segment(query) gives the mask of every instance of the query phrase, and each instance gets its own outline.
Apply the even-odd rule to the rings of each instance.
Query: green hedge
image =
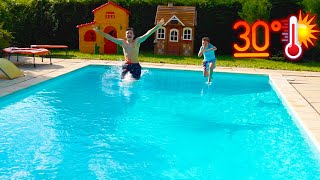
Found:
[[[60,1],[48,0],[18,0],[14,1],[6,0],[3,3],[7,6],[6,11],[0,13],[0,17],[4,19],[4,28],[12,32],[15,39],[11,45],[22,47],[26,47],[32,44],[66,44],[73,49],[78,49],[78,32],[77,25],[93,21],[93,15],[92,10],[107,2],[104,0],[64,0]],[[214,44],[219,48],[218,54],[230,54],[233,52],[232,45],[238,38],[237,33],[232,30],[233,23],[241,17],[248,18],[247,21],[254,21],[258,19],[277,19],[286,17],[292,13],[296,14],[301,7],[312,7],[315,14],[320,14],[320,9],[317,5],[311,4],[312,0],[267,0],[261,1],[251,0],[248,5],[249,0],[203,0],[199,1],[195,0],[171,0],[176,5],[189,5],[196,6],[198,15],[197,17],[198,25],[195,31],[195,53],[197,52],[201,43],[201,37],[208,36],[212,39]],[[115,0],[115,2],[127,9],[131,12],[129,24],[135,29],[136,36],[142,35],[149,29],[154,26],[154,21],[156,10],[158,4],[166,4],[170,1],[156,0],[143,0],[137,1]],[[275,52],[281,50],[280,37],[279,33],[272,36],[271,45],[271,50]],[[153,51],[153,39],[151,36],[141,47],[141,51]],[[259,8],[259,13],[255,13],[254,8]],[[269,3],[268,8],[263,8],[263,5]]]
[[[48,44],[66,44],[73,49],[78,49],[78,32],[77,25],[93,21],[93,15],[92,10],[106,2],[105,0],[87,1],[63,1],[55,2],[47,0],[34,0],[29,3],[11,3],[11,13],[13,17],[5,23],[10,24],[9,29],[14,35],[15,39],[12,45],[22,47],[41,43]],[[196,5],[198,13],[196,32],[195,51],[197,51],[201,43],[200,40],[202,36],[208,36],[212,38],[215,44],[219,47],[221,53],[231,53],[232,50],[230,45],[233,41],[234,37],[232,30],[232,24],[235,19],[239,19],[238,12],[242,6],[238,3],[222,4],[214,4],[212,3],[206,4],[196,1],[188,1],[187,5]],[[131,26],[135,29],[136,36],[141,35],[154,26],[154,20],[158,4],[167,4],[162,1],[120,1],[115,2],[126,8],[131,12],[129,21]],[[153,47],[153,38],[150,37],[141,48],[142,51],[152,51]],[[183,1],[177,1],[176,5],[183,5]]]

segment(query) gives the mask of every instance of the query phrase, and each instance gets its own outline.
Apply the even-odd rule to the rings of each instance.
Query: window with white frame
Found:
[[[165,29],[166,28],[162,27],[158,29],[157,34],[157,39],[165,39]]]
[[[176,29],[171,29],[170,32],[170,37],[169,41],[172,42],[178,42],[179,31]]]
[[[192,40],[192,29],[190,28],[184,28],[183,31],[183,40]]]

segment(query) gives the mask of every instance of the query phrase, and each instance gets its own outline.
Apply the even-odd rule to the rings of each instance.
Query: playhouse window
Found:
[[[178,42],[178,38],[179,32],[177,29],[171,29],[170,32],[170,37],[169,41],[174,42]]]
[[[88,42],[92,41],[96,41],[96,35],[95,31],[91,30],[90,30],[86,32],[84,36],[84,40]]]
[[[115,17],[115,13],[113,12],[106,12],[106,17],[105,15],[106,19],[114,19]]]
[[[183,26],[185,26],[184,23],[181,22],[177,16],[173,15],[164,25],[165,27],[170,21],[170,24],[177,25],[179,23]]]
[[[177,20],[171,20],[171,22],[169,23],[174,24],[178,24],[179,21]]]
[[[192,40],[192,29],[190,28],[184,28],[183,33],[183,40]]]
[[[166,28],[162,27],[158,29],[157,34],[157,39],[165,39],[165,29]]]

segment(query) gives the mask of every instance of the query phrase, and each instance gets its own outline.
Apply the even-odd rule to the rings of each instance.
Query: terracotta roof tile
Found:
[[[115,3],[114,3],[111,1],[109,1],[109,2],[100,6],[93,10],[91,11],[94,13],[100,9],[108,5],[113,5],[123,10],[128,14],[131,14],[129,13],[131,12],[126,9],[120,6]]]
[[[87,23],[84,24],[82,24],[75,26],[78,28],[85,26],[87,26],[95,24],[95,21]]]

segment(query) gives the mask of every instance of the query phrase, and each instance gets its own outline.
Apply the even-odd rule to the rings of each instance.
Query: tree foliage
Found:
[[[242,5],[242,8],[241,12],[239,12],[240,17],[250,23],[252,23],[257,20],[261,19],[264,20],[268,20],[270,16],[271,6],[272,8],[271,2],[270,4],[269,0],[243,0],[241,1],[240,1]]]
[[[2,49],[9,46],[13,37],[10,32],[6,31],[8,30],[3,29],[3,23],[0,23],[0,49]]]
[[[304,8],[304,11],[309,12],[314,15],[315,15],[319,16],[317,18],[318,29],[320,29],[320,4],[319,0],[302,0],[302,2],[301,3]],[[314,59],[320,61],[320,34],[318,34],[318,40],[316,44],[316,47],[312,49],[308,52],[307,51],[307,56],[308,56],[312,59]]]
[[[4,27],[4,22],[6,22],[10,20],[10,13],[8,5],[5,1],[1,1],[0,4],[0,49],[2,49],[9,46],[13,38],[12,34],[8,31],[6,27]]]
[[[225,54],[230,54],[233,52],[232,45],[238,38],[232,27],[237,20],[242,19],[252,23],[260,19],[265,20],[286,18],[290,14],[297,14],[298,10],[302,8],[306,11],[316,14],[320,14],[320,5],[319,0],[114,0],[112,1],[127,9],[131,12],[129,21],[130,25],[135,28],[136,35],[141,35],[153,26],[157,5],[166,5],[169,1],[176,5],[196,6],[197,12],[197,25],[195,31],[195,41],[194,52],[197,52],[201,42],[201,37],[208,36],[212,39],[214,44],[219,47],[218,53]],[[76,49],[78,48],[79,41],[77,25],[87,23],[93,21],[93,15],[92,10],[107,2],[107,0],[2,0],[0,3],[0,23],[3,22],[2,30],[14,36],[14,40],[10,45],[23,47],[27,47],[31,44],[39,43],[66,44],[70,47]],[[153,47],[153,38],[149,38],[141,48],[143,50],[152,51]],[[279,36],[272,39],[275,43],[271,43],[272,48],[280,50]]]

